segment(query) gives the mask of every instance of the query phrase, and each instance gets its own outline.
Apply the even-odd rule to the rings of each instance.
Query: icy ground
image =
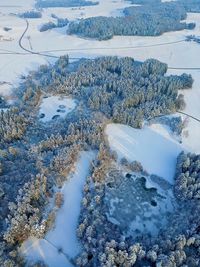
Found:
[[[106,213],[108,218],[111,222],[120,226],[120,227],[126,236],[132,235],[134,237],[146,234],[156,235],[160,229],[164,227],[167,221],[168,214],[173,211],[175,205],[173,196],[172,189],[168,184],[162,187],[162,184],[155,181],[152,181],[151,176],[144,176],[136,174],[131,174],[129,173],[124,175],[120,174],[115,175],[115,182],[111,187],[107,186],[105,192],[105,202],[107,207],[107,211]]]
[[[76,104],[75,101],[69,98],[65,97],[54,96],[50,96],[50,97],[43,98],[42,102],[40,106],[39,115],[41,121],[44,122],[50,121],[50,120],[58,118],[62,118],[64,117],[75,108]]]
[[[49,267],[69,267],[73,266],[68,259],[75,257],[79,253],[81,248],[76,235],[76,230],[78,222],[78,218],[80,213],[80,209],[82,197],[82,192],[85,180],[89,172],[90,163],[94,158],[94,152],[81,152],[81,154],[77,164],[76,169],[70,180],[65,183],[61,190],[64,196],[64,204],[59,210],[56,217],[55,227],[49,232],[47,234],[44,239],[39,240],[35,238],[31,238],[24,242],[21,248],[21,253],[26,257],[29,262],[35,262],[41,260],[45,262]]]

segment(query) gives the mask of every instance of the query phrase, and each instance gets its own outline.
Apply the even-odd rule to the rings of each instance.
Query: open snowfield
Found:
[[[107,135],[109,144],[112,150],[116,151],[120,159],[124,157],[131,162],[135,160],[140,162],[146,171],[150,174],[155,174],[167,180],[168,182],[173,183],[173,179],[175,171],[176,161],[178,155],[184,148],[176,141],[168,135],[159,133],[152,128],[148,127],[144,127],[143,129],[135,129],[129,126],[124,125],[120,124],[108,124],[105,131],[106,135]]]
[[[77,239],[76,232],[77,225],[80,212],[80,208],[82,196],[82,190],[87,176],[89,172],[90,163],[94,158],[94,152],[81,152],[81,154],[77,164],[76,169],[69,181],[65,182],[61,190],[64,196],[64,204],[59,210],[56,217],[55,227],[45,236],[45,239],[39,240],[35,238],[31,238],[24,243],[21,248],[21,253],[26,257],[28,261],[33,262],[37,261],[42,260],[50,267],[69,267],[73,266],[67,258],[73,258],[80,252],[81,248],[79,243]]]
[[[40,119],[42,122],[46,122],[51,120],[57,117],[59,118],[63,118],[64,117],[75,108],[76,105],[74,100],[70,99],[70,98],[55,96],[51,96],[49,97],[43,98],[42,102],[40,106],[39,115]]]

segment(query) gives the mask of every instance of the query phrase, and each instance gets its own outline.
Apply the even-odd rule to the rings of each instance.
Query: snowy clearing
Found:
[[[76,229],[80,212],[80,208],[82,196],[82,190],[87,176],[89,172],[90,163],[94,158],[95,154],[92,152],[81,152],[81,154],[74,173],[69,181],[65,182],[61,190],[64,196],[64,204],[59,210],[56,217],[55,227],[46,235],[45,239],[39,240],[35,238],[31,238],[24,242],[21,248],[20,247],[21,252],[26,258],[30,262],[35,262],[41,260],[45,262],[49,267],[53,267],[57,266],[62,267],[69,267],[73,266],[69,261],[65,255],[69,256],[69,258],[73,258],[80,252],[81,248],[76,236]],[[63,252],[59,253],[58,249]]]
[[[165,138],[171,141],[174,141],[171,139],[177,139],[175,140],[179,141],[177,136],[173,133],[169,126],[162,124],[158,123],[154,123],[150,125],[149,128],[161,135]]]
[[[75,101],[71,99],[66,97],[55,96],[51,96],[49,97],[43,98],[42,102],[40,106],[39,115],[41,121],[44,122],[50,121],[50,120],[58,118],[62,118],[64,117],[76,107],[76,105]]]
[[[116,151],[120,159],[124,157],[130,161],[138,160],[143,166],[146,171],[150,174],[155,174],[165,179],[171,183],[173,183],[177,156],[183,149],[179,143],[168,136],[168,139],[166,136],[162,135],[153,129],[146,127],[142,129],[135,129],[129,126],[124,125],[120,124],[108,124],[105,131],[108,137],[108,141],[110,146],[112,150]]]

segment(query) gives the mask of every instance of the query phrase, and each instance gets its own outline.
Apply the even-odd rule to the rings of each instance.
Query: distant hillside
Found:
[[[68,7],[85,6],[96,5],[99,3],[97,2],[88,1],[82,0],[38,0],[36,6],[41,8],[56,7]]]
[[[199,13],[200,11],[200,1],[198,0],[178,0],[176,1],[180,3],[178,4],[182,4],[188,13],[189,12]],[[131,0],[129,1],[133,4],[138,4],[142,5],[147,4],[158,4],[162,2],[161,0]]]

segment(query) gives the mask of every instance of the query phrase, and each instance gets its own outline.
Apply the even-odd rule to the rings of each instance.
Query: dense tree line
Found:
[[[41,68],[39,73],[33,73],[33,78],[43,86],[43,90],[49,92],[69,95],[84,102],[89,110],[95,111],[101,111],[108,119],[112,118],[113,121],[128,124],[135,127],[141,127],[142,121],[158,115],[168,114],[177,110],[181,109],[185,106],[183,96],[178,94],[178,90],[191,88],[193,81],[191,75],[183,74],[179,76],[173,75],[169,76],[165,76],[167,69],[167,65],[153,59],[145,61],[144,63],[136,62],[130,58],[126,58],[108,57],[96,59],[93,61],[82,60],[79,65],[75,65],[76,71],[71,73],[67,71],[68,65],[68,57],[62,57],[55,65],[53,69],[45,67]]]
[[[179,5],[184,7],[185,8],[187,12],[195,12],[199,13],[200,11],[200,4],[199,0],[179,0],[177,1]],[[163,1],[159,0],[131,0],[129,1],[133,4],[138,4],[142,5],[147,4],[159,4]]]
[[[177,164],[175,180],[175,192],[178,198],[183,200],[192,199],[200,199],[200,155],[190,154],[185,154],[183,151],[179,156],[177,160]]]
[[[133,4],[137,5],[152,4],[160,4],[161,2],[161,0],[129,0],[129,2],[131,2]]]
[[[26,240],[28,236],[32,235],[40,237],[45,230],[45,226],[43,221],[43,226],[39,227],[41,217],[41,213],[40,206],[41,208],[40,202],[45,202],[45,195],[47,191],[46,182],[46,176],[38,174],[35,179],[33,179],[28,183],[25,184],[23,188],[19,191],[17,205],[14,203],[9,203],[10,214],[8,222],[9,227],[7,231],[4,236],[6,241],[11,244],[20,243],[24,240]],[[35,230],[35,234],[30,232]]]
[[[90,1],[84,0],[38,0],[36,4],[36,7],[42,8],[57,7],[70,7],[83,6],[87,6],[96,5],[99,3],[97,2]]]
[[[52,29],[57,28],[61,28],[67,26],[69,22],[68,19],[57,18],[57,21],[56,22],[52,22],[44,23],[40,28],[40,32],[42,32]]]
[[[54,66],[42,65],[41,65],[37,71],[32,71],[21,86],[21,89],[19,93],[23,92],[24,96],[32,101],[32,98],[35,98],[34,93],[35,90],[40,90],[38,86],[37,85],[38,83],[45,91],[49,90],[50,92],[50,85],[58,86],[62,84],[65,77],[70,73],[69,68],[69,58],[67,54],[66,56],[59,57],[61,58],[56,62],[55,62]],[[37,82],[37,84],[34,81],[35,79]],[[21,96],[23,95],[18,95]]]
[[[1,95],[0,98],[0,108],[7,108],[8,106],[8,105],[5,100]]]
[[[9,141],[20,139],[23,135],[26,129],[27,121],[25,117],[19,113],[18,109],[13,108],[6,111],[2,110],[0,112],[0,144],[3,142],[11,142]]]
[[[84,37],[95,38],[99,40],[104,40],[112,38],[115,35],[128,35],[151,36],[155,36],[160,35],[165,32],[172,31],[187,29],[192,29],[195,27],[195,23],[190,23],[180,22],[184,19],[186,19],[187,15],[185,7],[178,3],[174,2],[164,3],[160,2],[160,3],[145,4],[145,5],[134,7],[136,6],[125,8],[124,11],[124,16],[120,17],[93,17],[81,20],[77,22],[72,22],[69,24],[68,33],[71,34],[77,34]]]
[[[149,118],[162,114],[168,114],[175,111],[183,106],[184,100],[178,96],[178,90],[191,88],[193,81],[191,75],[184,74],[180,76],[165,76],[167,69],[167,65],[153,59],[145,61],[144,63],[139,63],[130,58],[105,57],[97,59],[93,61],[85,61],[79,66],[77,71],[67,76],[62,86],[56,88],[57,93],[66,93],[85,102],[88,108],[93,111],[100,111],[106,116],[116,122],[123,123],[140,128],[143,120]]]
[[[33,11],[27,11],[23,13],[22,12],[19,16],[22,18],[32,18],[30,19],[35,18],[41,18],[42,17],[42,13],[41,12],[32,10]]]
[[[200,11],[200,4],[199,0],[178,0],[179,4],[181,4],[187,11],[188,12],[199,13]]]

